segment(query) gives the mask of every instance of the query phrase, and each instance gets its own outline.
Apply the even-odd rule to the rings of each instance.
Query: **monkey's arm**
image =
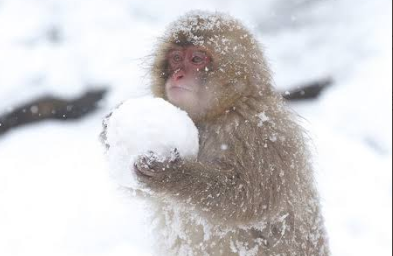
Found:
[[[229,220],[242,222],[252,220],[256,212],[254,208],[255,204],[251,191],[253,189],[240,172],[228,164],[222,162],[212,163],[204,163],[196,161],[189,161],[180,159],[174,162],[158,163],[142,163],[137,164],[136,169],[139,179],[154,191],[168,195],[187,204],[191,204],[208,216],[218,220],[224,221]]]

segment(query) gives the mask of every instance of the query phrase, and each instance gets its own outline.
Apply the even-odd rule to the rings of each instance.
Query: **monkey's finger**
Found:
[[[175,149],[171,151],[171,155],[169,161],[170,162],[178,162],[176,161],[180,160],[180,154],[177,148],[175,148]]]
[[[147,177],[152,177],[156,174],[154,170],[150,169],[149,167],[144,165],[145,164],[140,165],[137,163],[135,163],[133,168],[137,175],[139,176],[139,175]]]
[[[151,159],[147,156],[142,156],[135,162],[134,167],[134,171],[139,175],[148,176],[146,177],[151,177],[155,175],[155,172],[152,166]]]
[[[152,151],[148,151],[145,156],[146,160],[149,164],[156,162],[158,159],[158,158],[156,153]]]

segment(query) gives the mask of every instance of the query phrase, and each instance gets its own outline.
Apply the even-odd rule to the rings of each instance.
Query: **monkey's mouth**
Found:
[[[176,90],[183,91],[193,92],[189,87],[182,85],[173,85],[168,89],[172,90]]]

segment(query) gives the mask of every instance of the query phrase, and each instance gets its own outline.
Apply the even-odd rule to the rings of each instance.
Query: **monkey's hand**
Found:
[[[144,155],[139,156],[135,162],[134,167],[135,172],[142,181],[147,182],[149,178],[151,179],[158,178],[164,174],[167,171],[175,164],[181,160],[180,155],[177,149],[174,149],[171,153],[169,158],[163,159],[159,157],[155,153],[151,151]]]

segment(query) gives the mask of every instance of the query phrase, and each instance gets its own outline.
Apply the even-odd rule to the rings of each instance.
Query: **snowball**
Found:
[[[189,159],[196,158],[199,148],[198,131],[193,122],[185,112],[176,107],[164,100],[159,98],[146,98],[131,99],[126,101],[116,109],[106,121],[107,129],[107,133],[106,142],[109,146],[107,154],[111,173],[117,182],[122,186],[138,189],[144,189],[136,180],[134,169],[134,163],[138,156],[153,152],[162,160],[169,159],[176,148],[179,153],[181,158]]]

